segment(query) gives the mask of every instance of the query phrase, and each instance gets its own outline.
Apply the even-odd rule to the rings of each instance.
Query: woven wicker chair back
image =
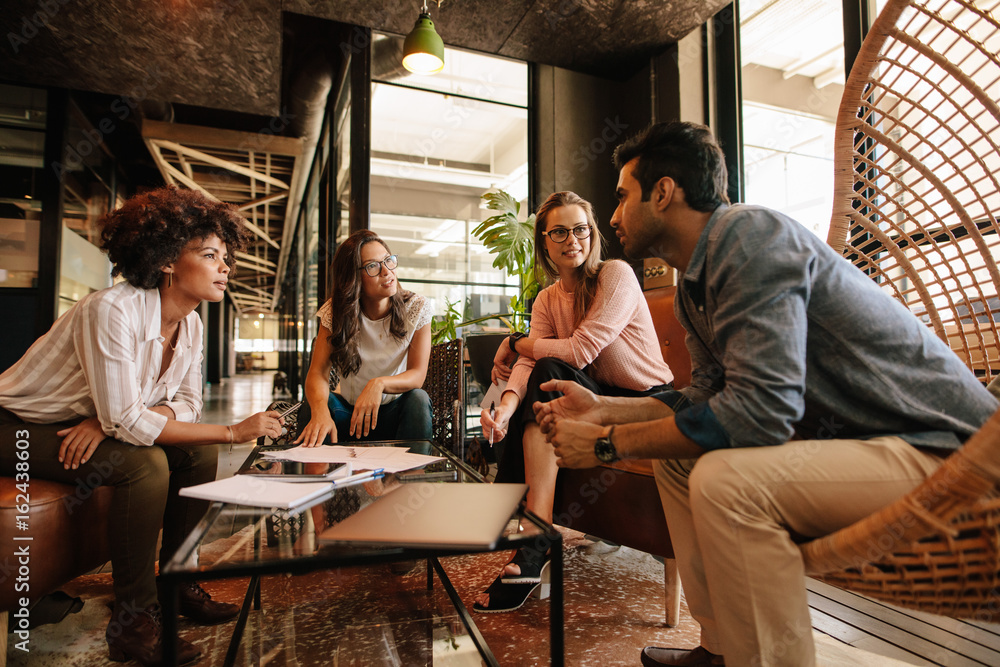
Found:
[[[867,36],[847,82],[837,124],[835,201],[828,242],[936,331],[984,382],[1000,372],[997,331],[999,276],[995,259],[1000,243],[1000,106],[1000,41],[999,2],[890,0]],[[901,499],[853,525],[801,547],[807,571],[835,585],[910,608],[985,621],[1000,621],[1000,502],[996,488],[1000,476],[1000,410],[928,480]]]
[[[459,338],[451,341],[432,346],[427,375],[423,387],[430,397],[433,410],[432,429],[432,440],[449,449],[460,458],[464,458],[464,379],[463,340]]]
[[[997,321],[1000,317],[1000,275],[996,261],[1000,244],[1000,105],[1000,28],[996,2],[937,0],[929,2],[889,1],[866,39],[845,87],[836,129],[834,209],[828,241],[922,319],[985,381],[1000,371]]]

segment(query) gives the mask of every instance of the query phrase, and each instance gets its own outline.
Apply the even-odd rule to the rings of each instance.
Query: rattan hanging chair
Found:
[[[846,83],[836,129],[835,200],[828,242],[929,325],[985,383],[1000,371],[998,332],[1000,276],[995,259],[1000,247],[1000,57],[1000,2],[889,0],[867,37]],[[1000,621],[1000,410],[936,474],[906,496],[860,522],[801,547],[808,573],[829,583],[902,606],[955,617]]]

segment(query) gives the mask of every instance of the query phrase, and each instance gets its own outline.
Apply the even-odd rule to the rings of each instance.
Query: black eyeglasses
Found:
[[[390,255],[381,261],[373,261],[365,264],[358,270],[364,270],[368,275],[373,277],[380,274],[382,265],[384,265],[386,269],[391,270],[395,269],[398,265],[398,259],[397,255]]]
[[[565,228],[560,227],[549,231],[542,232],[542,235],[547,237],[554,242],[561,244],[567,240],[570,230]],[[575,238],[580,239],[585,239],[590,237],[591,233],[591,229],[589,225],[581,225],[572,228],[572,232]]]

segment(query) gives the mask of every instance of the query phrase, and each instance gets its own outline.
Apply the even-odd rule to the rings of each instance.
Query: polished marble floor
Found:
[[[252,613],[237,659],[238,665],[446,665],[453,667],[481,664],[470,650],[469,637],[439,585],[427,591],[425,569],[419,564],[404,574],[379,566],[265,578],[263,585],[263,610]],[[693,648],[698,642],[698,628],[682,600],[681,623],[675,628],[664,627],[663,565],[647,554],[589,539],[578,532],[565,533],[565,624],[567,665],[639,665],[639,651],[647,644]],[[1000,665],[1000,628],[905,612],[812,581],[808,582],[820,665],[831,667],[898,665]],[[103,635],[111,594],[109,573],[100,571],[72,581],[64,590],[84,600],[84,609],[55,624],[35,628],[31,654],[8,651],[10,666],[54,667],[108,664]],[[501,665],[543,665],[548,663],[548,601],[531,599],[515,613],[474,616]],[[232,423],[266,407],[272,399],[271,373],[240,375],[206,387],[204,422]],[[495,576],[508,554],[498,553],[445,558],[443,563],[467,607]],[[200,665],[221,665],[234,624],[203,628],[182,621],[181,633],[204,651]],[[204,586],[219,599],[240,601],[246,589],[246,579],[211,581]],[[223,447],[219,476],[231,475],[250,451],[252,442]],[[226,549],[225,539],[207,548]]]

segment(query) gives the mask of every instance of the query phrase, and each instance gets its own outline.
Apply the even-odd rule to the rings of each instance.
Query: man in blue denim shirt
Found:
[[[782,214],[761,207],[727,204],[724,157],[707,128],[685,123],[657,124],[616,149],[619,205],[611,221],[629,256],[658,255],[679,271],[675,313],[686,330],[693,371],[691,387],[641,399],[595,397],[574,384],[558,380],[541,388],[564,392],[564,396],[535,409],[562,467],[590,467],[617,458],[652,458],[689,609],[702,628],[701,647],[692,651],[647,647],[642,656],[643,665],[813,665],[815,660],[803,565],[796,543],[831,533],[879,509],[920,483],[994,412],[998,404],[960,359],[908,310],[801,225]]]

